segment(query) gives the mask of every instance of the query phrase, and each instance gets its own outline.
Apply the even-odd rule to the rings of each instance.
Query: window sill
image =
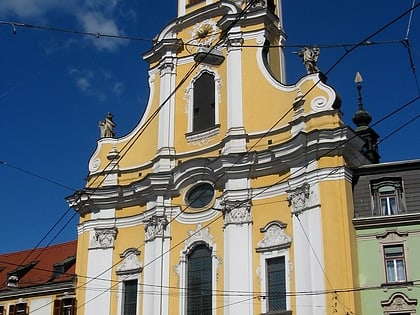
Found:
[[[403,282],[396,282],[382,283],[381,286],[384,290],[386,290],[394,288],[400,288],[402,287],[409,288],[413,287],[413,281],[407,281]]]
[[[219,124],[204,130],[202,130],[185,134],[187,142],[200,142],[204,143],[206,142],[212,137],[220,133],[220,124]]]

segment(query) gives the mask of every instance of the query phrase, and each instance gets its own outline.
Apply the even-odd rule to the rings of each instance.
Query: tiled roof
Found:
[[[77,241],[69,241],[71,242],[62,243],[43,248],[38,248],[34,250],[28,250],[5,254],[0,254],[0,290],[9,289],[14,276],[17,277],[17,287],[22,288],[61,282],[71,281],[74,277],[75,271],[75,261],[77,246]]]

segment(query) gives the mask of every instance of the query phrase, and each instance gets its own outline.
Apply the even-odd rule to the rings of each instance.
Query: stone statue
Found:
[[[311,74],[315,73],[320,72],[319,68],[317,67],[317,63],[320,52],[320,50],[318,46],[314,45],[313,48],[307,47],[302,48],[302,50],[296,54],[301,57],[307,72],[307,74]]]
[[[116,125],[113,121],[113,115],[109,111],[105,119],[99,122],[100,134],[100,138],[113,137],[115,136],[115,132],[114,129]]]

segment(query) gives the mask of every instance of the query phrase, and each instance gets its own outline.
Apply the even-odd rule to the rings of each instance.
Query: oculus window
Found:
[[[193,187],[187,192],[186,197],[186,202],[189,207],[193,209],[201,209],[207,207],[212,201],[214,197],[214,190],[213,186],[209,183],[202,183]]]

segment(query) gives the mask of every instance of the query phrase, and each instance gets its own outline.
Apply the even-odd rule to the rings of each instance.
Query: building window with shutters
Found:
[[[54,302],[54,310],[53,315],[76,315],[76,299],[73,297],[70,297],[66,298],[56,299]]]
[[[187,270],[187,314],[192,315],[199,314],[203,315],[212,314],[212,262],[211,251],[206,244],[197,244],[188,255]]]
[[[28,306],[27,308],[27,303],[17,303],[19,304],[11,305],[9,307],[9,315],[28,315],[29,313]]]

